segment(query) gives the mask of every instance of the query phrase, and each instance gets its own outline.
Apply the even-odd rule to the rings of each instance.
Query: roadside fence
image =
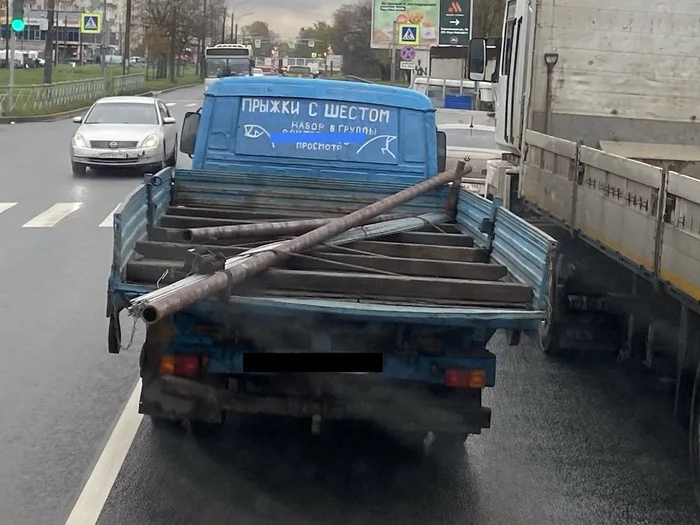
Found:
[[[31,115],[38,115],[47,114],[74,109],[89,105],[96,100],[105,96],[120,95],[130,95],[144,93],[147,89],[145,74],[115,76],[75,81],[61,82],[49,84],[26,85],[0,88],[0,115],[4,116]]]

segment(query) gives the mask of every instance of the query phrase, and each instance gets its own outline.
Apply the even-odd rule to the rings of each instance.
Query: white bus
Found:
[[[252,48],[250,45],[236,44],[219,44],[205,48],[205,90],[212,83],[219,78],[231,76],[251,76],[254,65]]]

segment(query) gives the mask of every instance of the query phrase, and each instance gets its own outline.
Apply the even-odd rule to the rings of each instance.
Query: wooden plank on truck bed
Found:
[[[532,291],[529,286],[518,283],[499,281],[484,281],[438,278],[412,277],[391,275],[376,275],[364,273],[306,271],[282,269],[270,269],[235,288],[235,293],[246,294],[252,291],[271,290],[278,292],[289,291],[330,294],[361,298],[397,297],[414,300],[428,300],[438,302],[442,299],[488,305],[492,303],[507,303],[530,304],[532,300]],[[154,282],[160,279],[163,284],[178,280],[177,272],[178,264],[167,261],[151,261],[131,261],[128,266],[128,272],[131,279],[137,282]]]

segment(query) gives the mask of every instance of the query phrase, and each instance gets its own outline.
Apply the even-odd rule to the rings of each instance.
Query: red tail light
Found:
[[[486,374],[484,370],[452,369],[445,370],[444,379],[445,385],[452,388],[464,388],[481,389],[485,388],[486,382]]]
[[[189,377],[196,376],[203,366],[203,359],[198,355],[186,355],[168,354],[161,357],[159,370],[162,375],[173,375]]]

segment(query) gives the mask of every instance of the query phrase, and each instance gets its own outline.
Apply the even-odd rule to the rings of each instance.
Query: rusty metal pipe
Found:
[[[188,242],[209,240],[242,238],[247,237],[270,235],[302,234],[327,224],[334,219],[328,218],[321,219],[311,219],[269,222],[251,224],[218,226],[187,229],[183,231],[183,239]],[[405,214],[394,214],[375,218],[365,224],[405,217]]]
[[[445,172],[407,188],[395,194],[362,208],[343,217],[333,219],[327,224],[295,238],[281,243],[272,251],[263,251],[256,253],[229,269],[217,272],[190,286],[184,286],[171,294],[157,298],[144,304],[139,313],[146,323],[152,324],[167,316],[182,310],[205,298],[222,291],[251,277],[278,263],[291,254],[302,252],[326,241],[334,236],[359,225],[417,197],[422,194],[453,181],[455,173]]]

